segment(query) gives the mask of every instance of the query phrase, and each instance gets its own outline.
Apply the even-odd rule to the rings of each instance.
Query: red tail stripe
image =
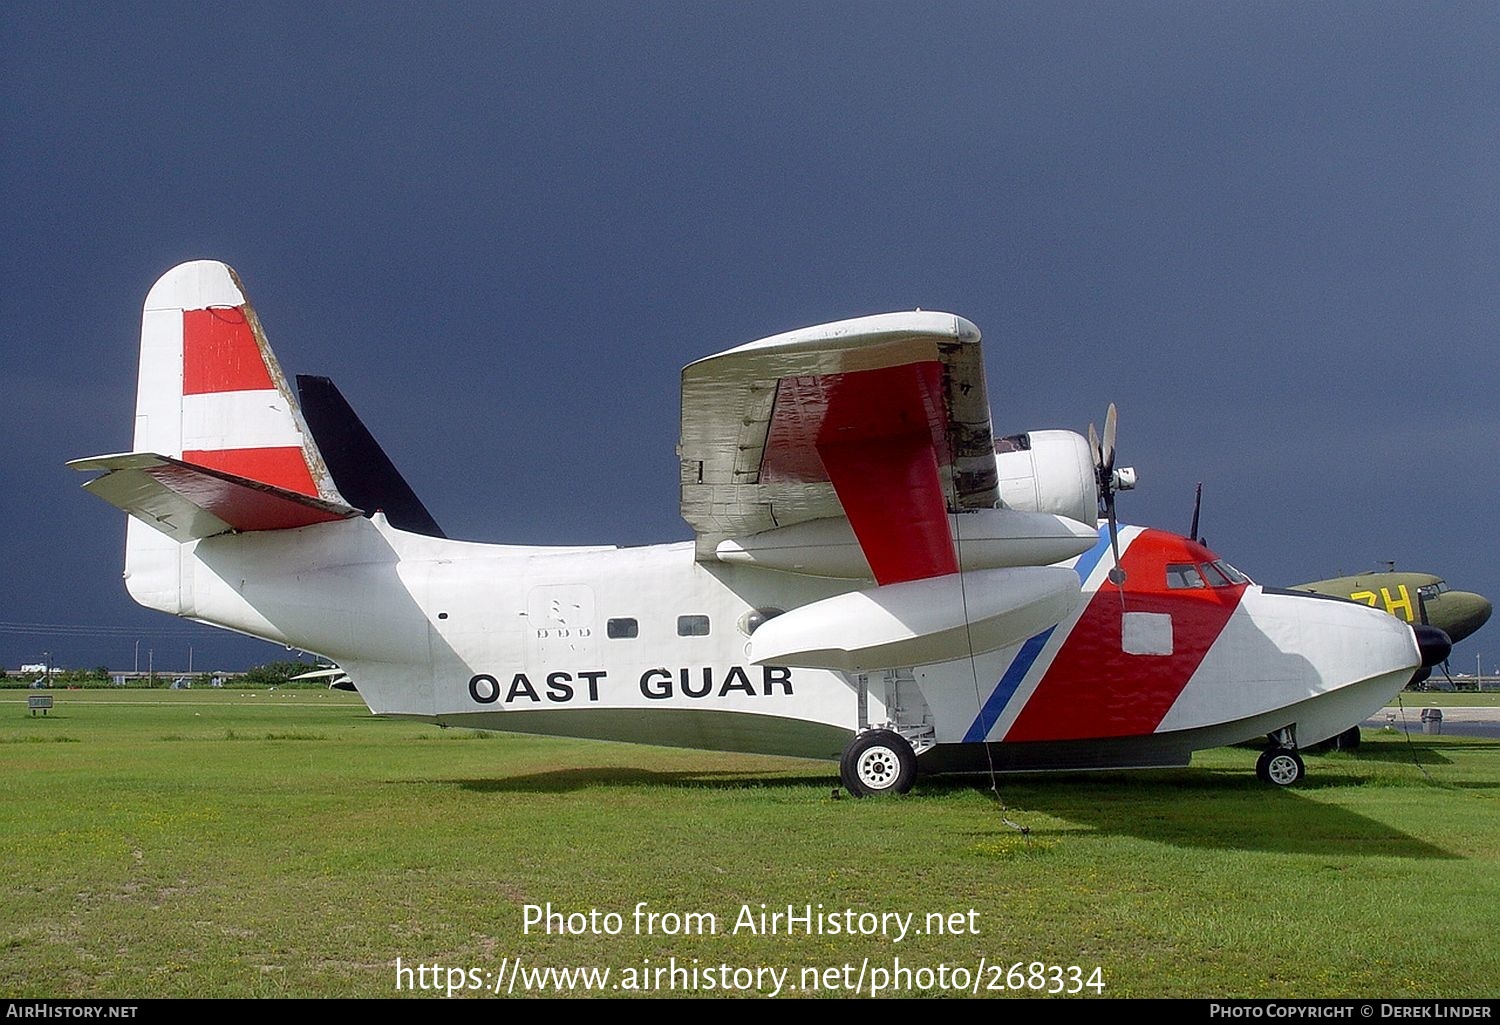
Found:
[[[183,311],[183,395],[273,389],[275,385],[242,308],[215,308]]]
[[[316,498],[320,496],[300,447],[278,447],[208,451],[185,451],[182,455],[183,461],[243,477]]]

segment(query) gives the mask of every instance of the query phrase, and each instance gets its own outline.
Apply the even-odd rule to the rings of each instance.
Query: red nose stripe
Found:
[[[301,448],[293,447],[235,449],[212,451],[185,451],[182,455],[183,461],[272,485],[312,497],[320,497],[309,470]]]
[[[1145,531],[1130,545],[1121,561],[1127,575],[1124,611],[1169,614],[1172,620],[1173,654],[1160,656],[1127,654],[1122,651],[1120,593],[1107,581],[1096,592],[1004,740],[1008,741],[1076,739],[1143,735],[1153,733],[1193,676],[1239,603],[1245,587],[1168,590],[1165,585],[1166,563],[1202,561],[1188,550],[1186,539],[1155,531]]]
[[[183,311],[183,395],[221,392],[263,390],[275,388],[246,316],[240,308],[215,308]]]

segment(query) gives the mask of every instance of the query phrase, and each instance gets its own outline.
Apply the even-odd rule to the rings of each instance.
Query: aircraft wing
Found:
[[[999,500],[992,434],[978,328],[953,314],[918,311],[872,316],[801,329],[744,345],[690,364],[682,373],[681,513],[697,534],[697,558],[712,561],[720,543],[812,520],[847,517],[877,583],[887,584],[957,572],[949,513],[997,507]]]

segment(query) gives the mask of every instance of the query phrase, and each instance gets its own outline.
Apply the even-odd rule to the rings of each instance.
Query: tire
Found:
[[[845,789],[855,797],[876,796],[909,792],[915,780],[917,771],[916,756],[910,744],[898,734],[889,730],[873,730],[858,735],[846,748],[840,761],[840,776]]]
[[[1360,727],[1356,724],[1335,738],[1335,748],[1342,750],[1355,750],[1360,746],[1361,740]]]
[[[1300,781],[1305,775],[1305,766],[1298,752],[1291,748],[1269,748],[1258,758],[1256,768],[1258,778],[1266,782],[1279,787],[1290,786]]]

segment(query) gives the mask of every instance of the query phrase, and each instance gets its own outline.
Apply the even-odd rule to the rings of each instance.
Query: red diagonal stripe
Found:
[[[1127,575],[1124,611],[1171,614],[1174,653],[1162,656],[1125,654],[1122,649],[1122,608],[1120,596],[1113,584],[1102,584],[1068,635],[1036,689],[1004,739],[1008,741],[1080,739],[1144,735],[1154,732],[1189,682],[1238,605],[1245,588],[1166,589],[1165,565],[1207,561],[1204,550],[1183,538],[1150,529],[1136,537],[1120,562]]]

